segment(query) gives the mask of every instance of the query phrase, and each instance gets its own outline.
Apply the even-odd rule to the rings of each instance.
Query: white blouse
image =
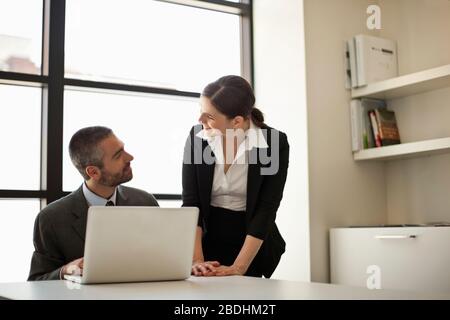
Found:
[[[248,159],[249,151],[253,148],[268,148],[268,145],[261,129],[255,125],[251,120],[250,123],[250,128],[245,132],[245,136],[243,140],[239,145],[236,154],[226,174],[224,171],[224,164],[223,143],[222,134],[206,135],[205,130],[201,130],[196,136],[206,140],[214,153],[216,160],[211,196],[211,200],[210,205],[236,211],[246,211],[247,189],[248,167]]]

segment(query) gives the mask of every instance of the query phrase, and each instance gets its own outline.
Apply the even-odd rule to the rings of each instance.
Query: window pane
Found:
[[[33,243],[33,232],[34,220],[40,209],[40,201],[37,199],[21,199],[19,200],[0,200],[0,250],[1,254],[0,273],[0,282],[19,282],[26,281],[29,273],[32,254],[34,250]]]
[[[182,201],[180,200],[158,200],[159,206],[163,208],[180,208],[182,205]]]
[[[81,0],[66,2],[67,7],[65,51],[66,67],[66,76],[94,80],[117,81],[199,92],[207,83],[227,74],[240,74],[240,16],[156,1],[138,0],[123,1],[110,0]]]
[[[8,85],[0,85],[0,135],[2,143],[2,156],[0,159],[0,189],[13,189],[36,190],[40,190],[40,161],[41,111],[41,88],[24,87]]]
[[[41,64],[42,30],[43,2],[38,0],[2,0],[0,3],[0,70],[5,71],[38,74],[40,73]]]
[[[181,172],[184,143],[192,126],[196,124],[199,114],[199,107],[197,99],[178,98],[159,95],[128,95],[67,90],[65,94],[64,123],[63,188],[67,191],[72,191],[81,185],[82,178],[71,162],[68,153],[68,144],[73,134],[82,127],[97,125],[109,126],[125,144],[125,149],[135,157],[132,163],[134,178],[127,184],[134,187],[141,188],[152,193],[158,193],[181,194]]]

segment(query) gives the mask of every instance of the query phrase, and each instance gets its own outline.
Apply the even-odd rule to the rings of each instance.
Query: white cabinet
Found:
[[[450,227],[387,227],[385,228],[335,228],[330,230],[330,251],[331,283],[362,287],[366,287],[368,278],[374,275],[373,266],[379,270],[381,289],[396,289],[423,292],[450,292]]]

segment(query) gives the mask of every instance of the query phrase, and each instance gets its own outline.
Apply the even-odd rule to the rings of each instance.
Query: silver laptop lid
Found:
[[[186,279],[190,274],[194,248],[195,237],[199,208],[188,207],[180,208],[139,207],[102,207],[94,206],[89,208],[87,225],[82,283],[140,282],[149,281]]]

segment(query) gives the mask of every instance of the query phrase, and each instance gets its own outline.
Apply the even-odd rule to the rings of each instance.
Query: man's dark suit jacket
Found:
[[[275,223],[276,213],[282,199],[289,163],[289,146],[286,134],[267,126],[262,128],[269,148],[267,152],[269,159],[275,152],[279,154],[278,169],[275,174],[261,175],[261,169],[268,169],[273,163],[260,156],[260,148],[252,148],[249,158],[257,159],[256,163],[249,163],[247,186],[246,215],[246,224],[247,234],[265,241],[258,254],[262,260],[263,275],[267,278],[271,276],[279,262],[282,255],[285,251],[285,243]],[[211,154],[214,160],[215,157],[207,141],[195,136],[202,128],[201,124],[192,128],[184,150],[183,172],[182,176],[183,184],[183,206],[194,206],[200,209],[199,223],[205,234],[208,229],[208,218],[210,210],[211,193],[213,182],[215,163],[207,163],[203,161],[194,164],[195,154]]]
[[[84,245],[87,219],[88,205],[83,193],[82,185],[79,189],[64,197],[50,204],[39,213],[35,221],[34,232],[33,238],[35,250],[32,257],[30,272],[28,280],[58,280],[61,267],[70,262],[84,256]],[[116,205],[125,206],[158,206],[156,199],[150,194],[144,191],[137,189],[123,186],[119,186],[116,201]]]

